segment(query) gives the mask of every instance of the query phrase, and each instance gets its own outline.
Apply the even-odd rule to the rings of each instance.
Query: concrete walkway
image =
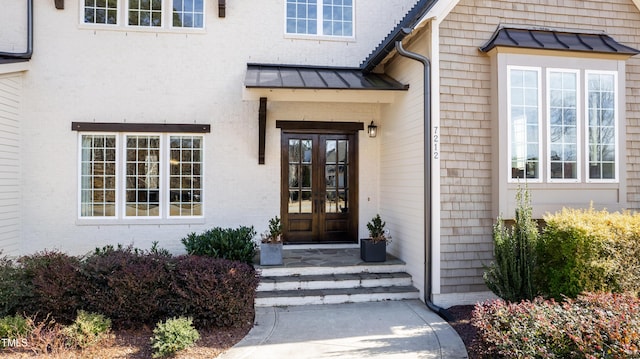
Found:
[[[447,322],[431,311],[419,300],[372,302],[329,305],[315,305],[284,307],[256,307],[255,325],[246,337],[230,350],[217,358],[223,359],[264,358],[284,359],[291,358],[301,359],[310,358],[442,358],[468,358],[464,344],[453,328]]]

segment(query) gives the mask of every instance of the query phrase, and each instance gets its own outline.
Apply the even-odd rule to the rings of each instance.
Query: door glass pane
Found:
[[[348,163],[348,141],[346,140],[341,140],[339,141],[338,142],[338,159],[339,163]]]
[[[301,139],[291,139],[288,146],[289,154],[289,169],[288,173],[289,201],[288,209],[289,213],[312,213],[312,177],[313,173],[312,168],[312,140]]]
[[[337,145],[336,141],[332,140],[327,140],[326,143],[326,163],[328,164],[332,164],[336,163],[337,155]]]
[[[347,198],[347,190],[327,190],[326,193],[325,205],[325,209],[326,213],[348,213]]]
[[[300,140],[299,140],[291,139],[293,140],[289,140],[289,162],[292,163],[299,163],[300,161]]]
[[[346,213],[348,210],[347,200],[348,182],[348,140],[326,140],[326,147],[325,182],[326,193],[325,198],[325,209],[326,213]]]

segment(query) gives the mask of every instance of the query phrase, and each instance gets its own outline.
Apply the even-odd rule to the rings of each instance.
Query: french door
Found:
[[[357,151],[356,135],[350,134],[286,133],[282,134],[281,214],[284,234],[286,243],[357,243]]]

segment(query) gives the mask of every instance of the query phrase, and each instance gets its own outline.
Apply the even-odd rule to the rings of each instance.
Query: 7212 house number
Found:
[[[438,126],[435,126],[433,129],[433,158],[435,159],[439,159],[439,139]]]

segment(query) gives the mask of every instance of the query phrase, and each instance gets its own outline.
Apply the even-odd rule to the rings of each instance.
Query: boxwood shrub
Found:
[[[188,254],[193,255],[207,256],[215,258],[220,258],[244,262],[251,265],[257,252],[257,245],[253,239],[256,234],[254,227],[241,226],[237,228],[224,228],[218,227],[205,231],[201,234],[191,233],[186,237],[181,240]]]
[[[563,296],[574,297],[586,291],[627,292],[640,293],[640,214],[600,211],[591,208],[586,210],[574,209],[564,209],[560,212],[545,217],[546,224],[542,234],[538,249],[538,269],[537,280],[544,295],[562,300]]]

